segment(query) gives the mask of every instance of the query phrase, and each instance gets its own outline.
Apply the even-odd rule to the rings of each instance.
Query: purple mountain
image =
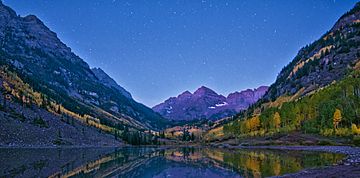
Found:
[[[268,88],[267,86],[262,86],[256,89],[250,89],[239,92],[235,92],[230,94],[226,97],[218,94],[212,90],[204,86],[202,86],[193,93],[186,91],[176,97],[172,97],[168,99],[164,102],[153,107],[152,109],[157,112],[164,117],[170,120],[185,120],[204,119],[208,119],[215,120],[234,115],[240,111],[248,108],[249,106],[257,101],[267,92]]]

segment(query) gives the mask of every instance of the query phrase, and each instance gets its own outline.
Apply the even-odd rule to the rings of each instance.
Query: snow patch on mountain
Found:
[[[226,102],[222,102],[224,103],[215,104],[216,107],[220,107],[228,105],[228,103]]]

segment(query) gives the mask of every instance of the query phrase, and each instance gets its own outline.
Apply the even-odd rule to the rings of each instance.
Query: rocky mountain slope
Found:
[[[263,98],[247,110],[238,114],[236,119],[209,131],[208,139],[219,139],[212,136],[219,135],[223,137],[270,136],[276,133],[285,133],[298,132],[320,134],[324,136],[334,136],[354,139],[354,144],[357,144],[358,135],[360,134],[360,42],[360,3],[356,3],[355,7],[341,17],[331,29],[327,32],[318,40],[300,50],[295,58],[286,66],[282,70]]]
[[[88,127],[72,117],[63,117],[53,113],[48,112],[46,109],[33,106],[25,107],[16,102],[6,102],[6,106],[0,105],[0,146],[33,147],[71,146],[116,146],[123,145],[123,142],[115,139],[115,137],[109,134],[105,134],[94,127]],[[0,102],[4,104],[4,98],[0,96]]]
[[[295,58],[286,66],[282,69],[274,84],[269,87],[269,92],[263,97],[270,100],[274,100],[280,96],[285,95],[293,95],[300,91],[299,96],[305,95],[310,92],[328,85],[334,81],[343,78],[346,74],[349,68],[355,65],[360,56],[359,50],[360,48],[359,36],[360,16],[360,3],[357,3],[353,9],[341,17],[332,28],[319,39],[311,44],[306,46],[300,50]]]
[[[153,107],[153,110],[157,112],[167,119],[174,120],[184,120],[205,119],[209,119],[214,120],[234,115],[240,111],[248,108],[252,104],[262,97],[267,91],[268,87],[264,86],[258,88],[253,90],[249,89],[244,91],[231,93],[226,97],[218,94],[212,90],[204,86],[202,86],[193,93],[186,91],[176,97],[172,97],[160,104]]]
[[[108,87],[110,88],[114,88],[123,95],[129,99],[133,99],[132,98],[131,94],[118,84],[116,83],[114,79],[113,79],[100,68],[92,68],[91,70],[100,81],[102,83]]]
[[[168,122],[149,108],[133,100],[128,92],[120,86],[103,71],[100,69],[90,69],[87,63],[78,56],[72,52],[70,48],[60,41],[56,34],[46,27],[42,21],[32,14],[25,17],[20,17],[10,8],[6,6],[0,0],[0,59],[1,79],[3,84],[0,88],[5,99],[14,102],[18,102],[31,107],[36,107],[43,108],[47,111],[63,117],[71,117],[76,119],[83,124],[96,127],[111,133],[122,126],[138,130],[158,129],[165,126]]]

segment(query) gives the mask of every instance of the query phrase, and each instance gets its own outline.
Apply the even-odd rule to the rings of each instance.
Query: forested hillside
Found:
[[[224,131],[225,135],[252,135],[250,136],[272,134],[276,132],[287,132],[297,130],[301,130],[307,133],[317,133],[326,136],[331,136],[335,135],[340,136],[347,136],[360,134],[358,127],[360,123],[360,71],[356,70],[342,80],[334,83],[327,87],[314,92],[314,93],[302,98],[289,102],[285,102],[279,107],[271,107],[264,109],[259,113],[245,119],[241,119],[228,124],[224,126]]]
[[[217,132],[209,132],[208,138],[212,139],[216,138],[215,133],[224,137],[258,136],[271,135],[278,132],[287,133],[294,131],[300,131],[306,133],[314,133],[326,136],[350,136],[360,134],[359,126],[360,122],[359,107],[360,109],[360,73],[359,69],[360,65],[359,61],[360,57],[360,3],[357,3],[353,9],[341,17],[332,29],[315,42],[301,49],[293,61],[282,70],[278,76],[275,83],[270,87],[264,98],[252,106],[246,111],[239,113],[235,120],[220,127],[216,128]],[[219,129],[223,133],[219,134]]]
[[[281,70],[274,84],[270,85],[269,92],[264,97],[265,102],[269,100],[273,101],[284,95],[293,95],[298,94],[301,96],[306,94],[312,91],[326,86],[335,80],[339,80],[346,76],[348,69],[355,65],[360,56],[359,25],[360,27],[360,3],[357,3],[354,8],[342,16],[336,23],[333,28],[324,34],[321,38],[310,44],[302,48],[291,62]]]

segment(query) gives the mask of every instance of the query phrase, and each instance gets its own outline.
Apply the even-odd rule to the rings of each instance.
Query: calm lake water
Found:
[[[204,177],[208,178],[225,177],[263,177],[274,176],[297,172],[305,168],[310,168],[333,164],[342,160],[345,156],[340,154],[300,151],[287,151],[251,150],[247,149],[241,150],[233,150],[209,148],[184,148],[172,149],[150,148],[97,148],[29,149],[16,148],[6,149],[4,148],[0,150],[0,177],[146,177],[194,177],[199,178]]]

